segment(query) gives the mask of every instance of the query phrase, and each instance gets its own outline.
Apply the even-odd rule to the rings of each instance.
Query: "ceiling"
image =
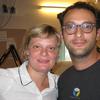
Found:
[[[67,4],[67,3],[71,4],[75,2],[79,1],[79,0],[0,0],[0,4],[3,5],[1,4],[6,4],[9,9],[11,7],[9,6],[14,6],[15,8],[15,12],[16,13],[12,14],[12,18],[9,18],[9,14],[7,13],[8,14],[4,14],[1,12],[0,15],[0,22],[6,21],[6,25],[5,23],[4,27],[9,28],[28,28],[33,25],[45,22],[45,23],[49,23],[51,24],[58,25],[54,23],[56,23],[56,16],[55,18],[56,14],[55,16],[50,16],[53,14],[48,15],[50,14],[40,14],[37,8],[35,7],[38,6],[43,6],[44,3],[48,3],[57,4],[57,3],[62,4]],[[86,1],[95,3],[97,1],[99,2],[96,4],[99,8],[100,6],[99,7],[100,3],[100,0],[80,0],[80,1]],[[1,11],[1,8],[0,10]]]
[[[16,14],[19,14],[20,15],[32,13],[32,11],[35,5],[36,6],[43,6],[44,3],[47,3],[58,4],[56,3],[61,4],[67,4],[67,3],[71,4],[78,1],[78,0],[0,0],[0,4],[3,5],[1,4],[6,4],[9,8],[9,6],[13,6],[14,5],[16,9]],[[82,1],[93,2],[93,3],[98,2],[97,4],[99,8],[100,0],[81,0],[79,1]]]

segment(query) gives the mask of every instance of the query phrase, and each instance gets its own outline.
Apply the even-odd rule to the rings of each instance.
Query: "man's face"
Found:
[[[76,30],[72,33],[74,34],[67,34],[69,33],[64,30],[66,29],[63,29],[63,33],[62,31],[64,41],[66,46],[68,49],[70,54],[75,57],[82,57],[88,55],[94,48],[95,50],[96,40],[96,27],[94,26],[91,32],[84,32],[81,27],[77,27]],[[93,13],[89,11],[84,9],[72,9],[74,10],[70,10],[64,17],[63,25],[67,25],[67,23],[74,23],[76,25],[80,25],[84,23],[91,23],[95,24],[96,22],[95,16],[92,14]],[[87,29],[90,26],[86,26]],[[72,27],[67,27],[70,28]]]

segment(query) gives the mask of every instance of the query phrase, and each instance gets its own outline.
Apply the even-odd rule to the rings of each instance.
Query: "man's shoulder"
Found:
[[[70,67],[64,71],[61,75],[64,75],[69,73],[73,71],[74,69],[72,65],[71,67]]]
[[[62,79],[68,78],[66,77],[69,76],[71,73],[71,76],[74,70],[73,66],[72,66],[66,70],[61,74],[59,78]]]

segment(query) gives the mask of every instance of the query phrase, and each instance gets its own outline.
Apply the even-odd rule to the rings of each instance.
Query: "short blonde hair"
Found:
[[[32,38],[38,37],[43,38],[48,38],[54,36],[57,38],[58,47],[60,47],[61,43],[61,39],[60,32],[59,34],[55,27],[52,26],[47,24],[42,24],[42,25],[34,27],[33,27],[29,30],[24,38],[23,42],[22,51],[22,57],[23,55],[26,59],[25,55],[26,56],[25,52],[27,49],[30,42]]]

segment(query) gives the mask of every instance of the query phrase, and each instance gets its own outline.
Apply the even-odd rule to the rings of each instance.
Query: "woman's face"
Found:
[[[31,67],[34,71],[39,72],[47,73],[54,65],[58,57],[58,53],[59,51],[57,38],[54,36],[52,36],[48,38],[43,38],[35,37],[37,38],[32,38],[29,44],[27,52],[29,63],[28,67]]]

